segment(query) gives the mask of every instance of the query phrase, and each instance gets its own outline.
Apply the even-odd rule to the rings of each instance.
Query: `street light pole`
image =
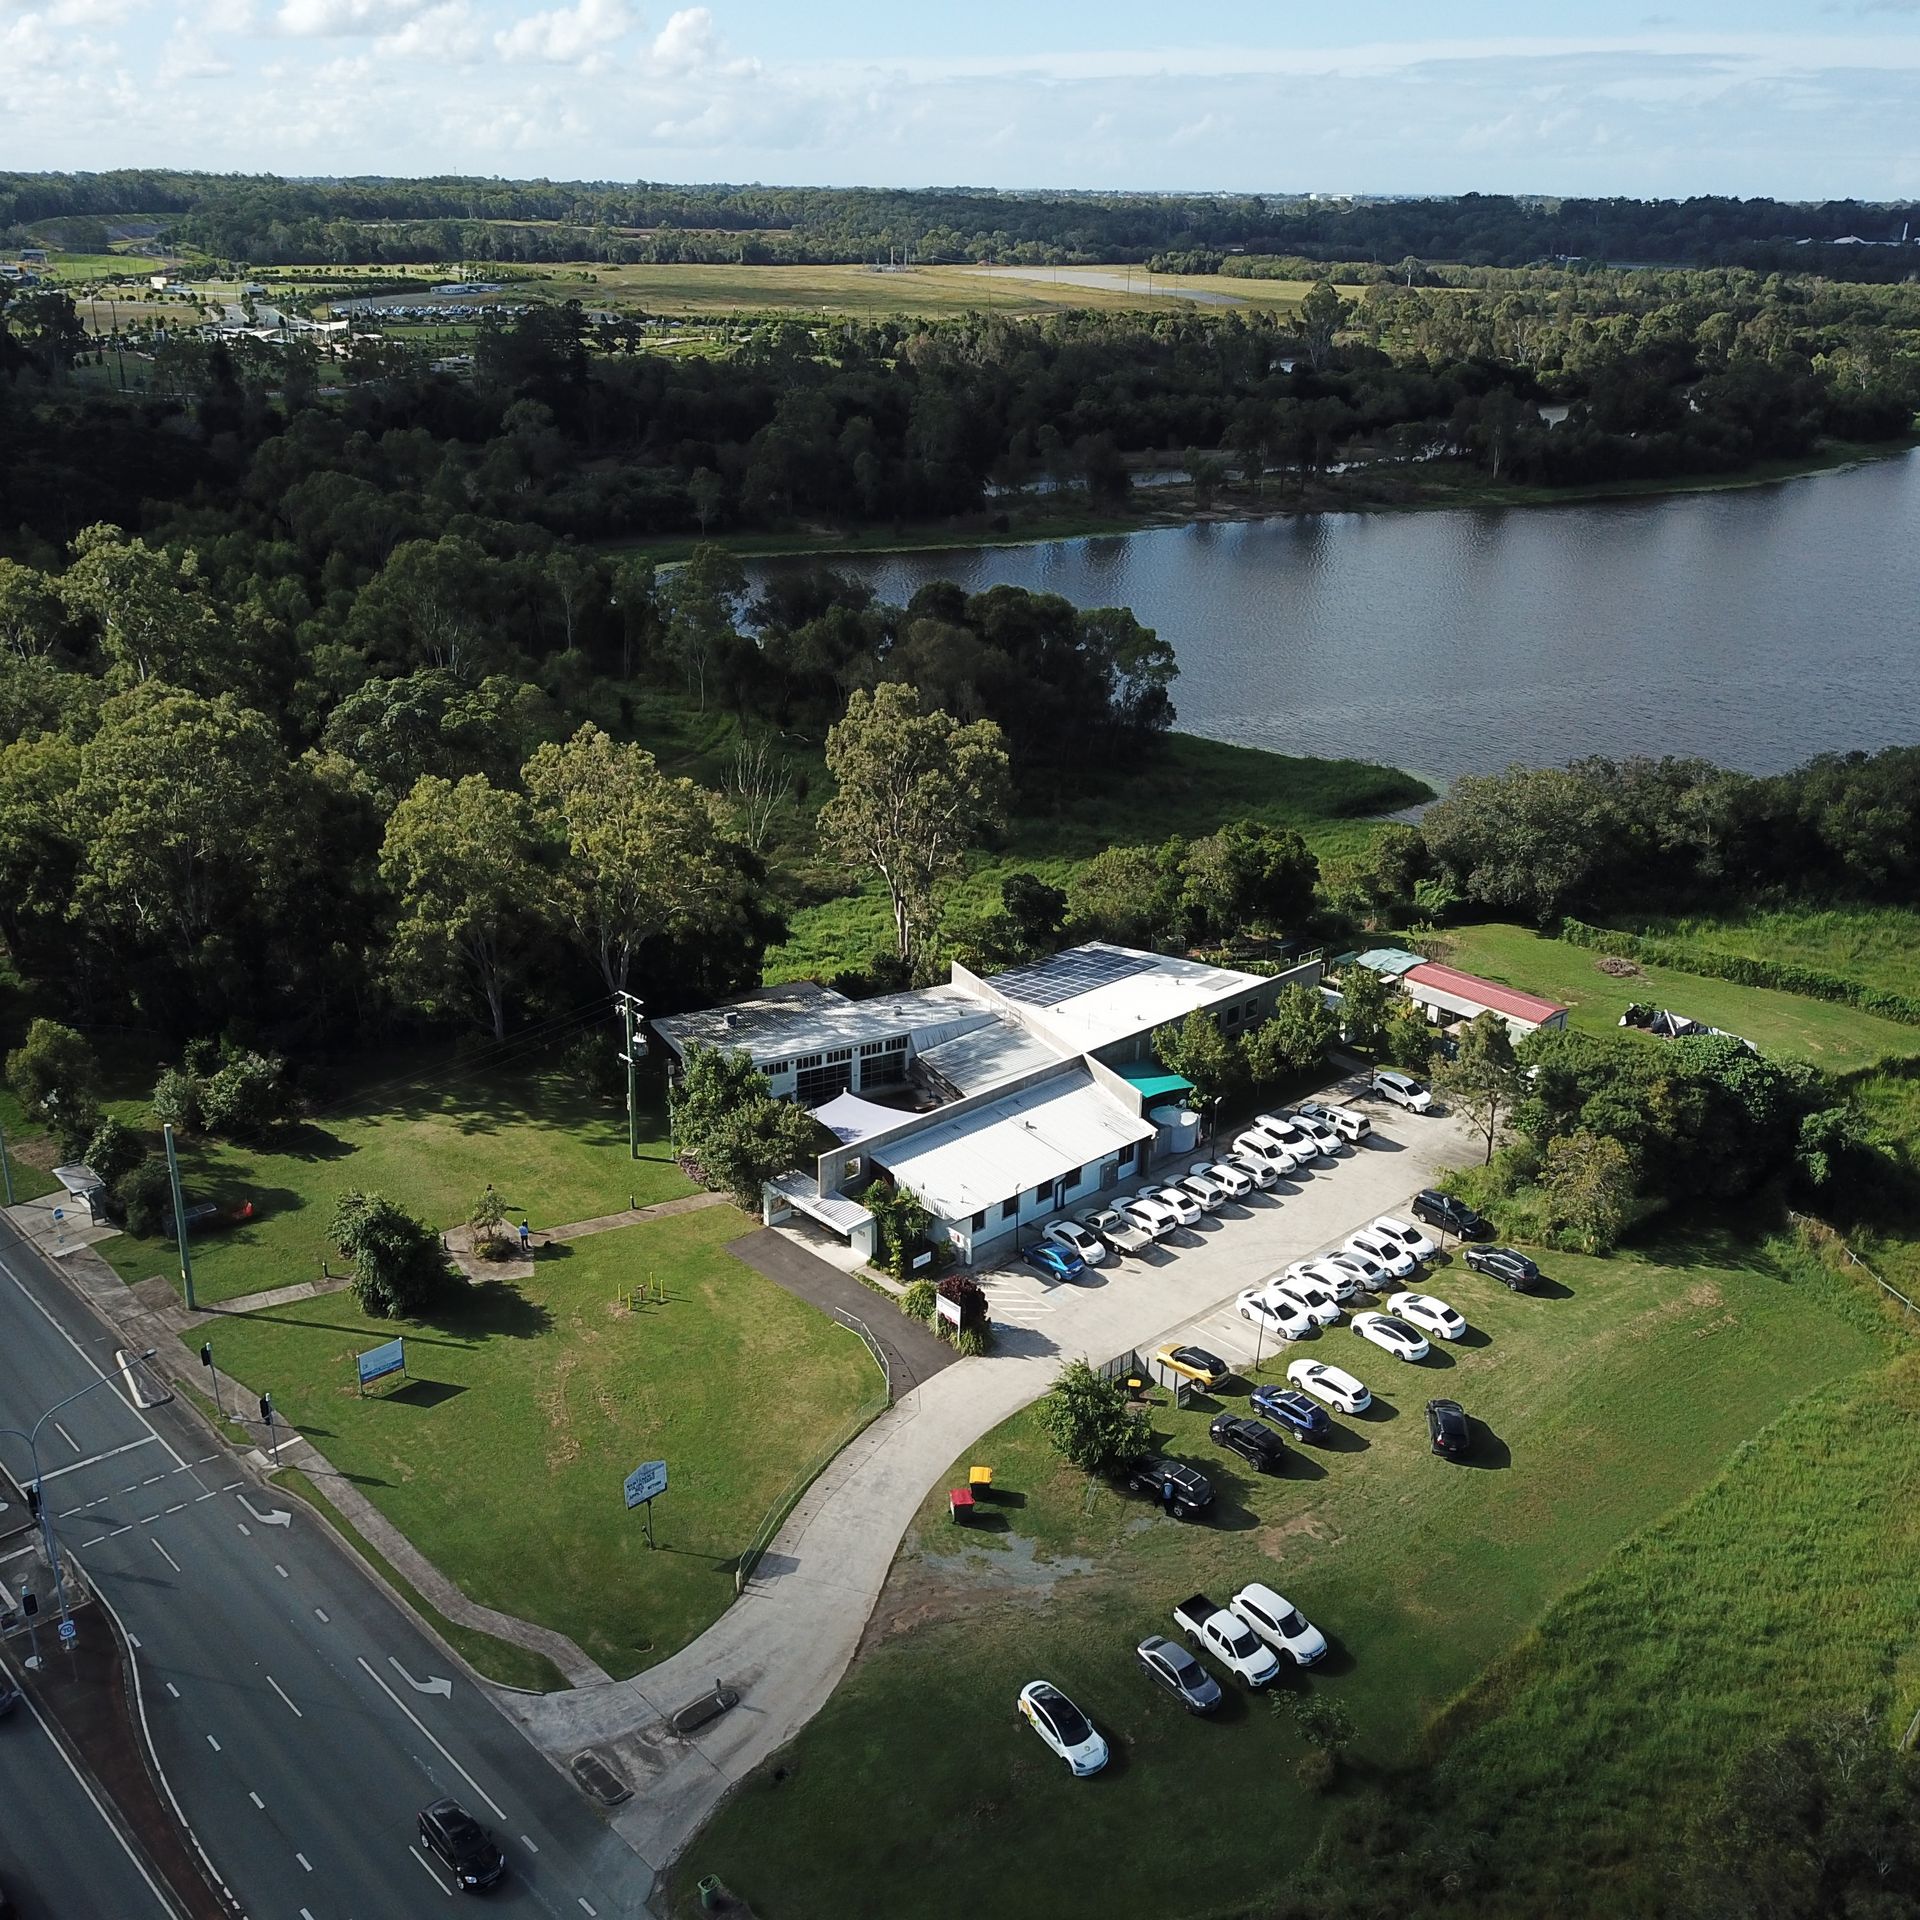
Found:
[[[169,1174],[177,1240],[180,1256],[185,1305],[190,1312],[197,1309],[184,1205],[172,1125],[163,1124],[163,1141]]]
[[[53,1575],[61,1619],[67,1618],[69,1611],[57,1543],[46,1508],[43,1481],[37,1453],[38,1432],[53,1416],[78,1399],[108,1383],[110,1376],[102,1374],[92,1382],[59,1400],[41,1414],[30,1430],[0,1426],[0,1433],[26,1440],[32,1464],[31,1504],[40,1523],[44,1549]],[[138,1356],[141,1361],[150,1361],[158,1350],[150,1348]]]

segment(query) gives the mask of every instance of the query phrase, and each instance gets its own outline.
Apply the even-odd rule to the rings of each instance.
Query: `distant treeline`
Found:
[[[1389,265],[1410,259],[1507,266],[1558,258],[1818,271],[1840,279],[1901,279],[1920,265],[1920,249],[1890,244],[1920,222],[1920,203],[1792,202],[1712,196],[1656,201],[1487,195],[1385,200],[1276,195],[1179,195],[802,188],[441,178],[308,181],[144,169],[94,174],[0,174],[0,232],[18,240],[28,226],[54,218],[158,218],[173,243],[251,265],[564,260],[802,264],[867,261],[910,250],[918,260],[1060,263],[1162,259],[1200,271],[1231,270],[1238,256],[1282,255]]]

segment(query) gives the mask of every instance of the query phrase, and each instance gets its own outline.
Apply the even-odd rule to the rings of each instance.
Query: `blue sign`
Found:
[[[62,1643],[71,1643],[77,1639],[77,1624],[70,1618],[63,1618],[60,1622],[58,1628],[58,1637]]]
[[[662,1460],[643,1463],[625,1478],[624,1488],[626,1505],[630,1509],[651,1500],[666,1491],[668,1480],[667,1462]]]
[[[360,1354],[356,1358],[359,1384],[363,1387],[370,1382],[405,1369],[404,1340],[397,1338],[376,1348]]]

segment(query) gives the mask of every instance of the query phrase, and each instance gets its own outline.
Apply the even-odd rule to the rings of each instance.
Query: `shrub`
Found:
[[[411,1314],[440,1294],[448,1283],[451,1268],[437,1235],[381,1195],[349,1191],[339,1198],[329,1235],[355,1268],[351,1289],[362,1310],[377,1318]]]
[[[34,1019],[21,1046],[6,1056],[6,1080],[31,1119],[52,1125],[62,1110],[72,1111],[79,1105],[96,1114],[100,1073],[97,1059],[88,1043],[76,1030],[44,1018]]]
[[[167,1229],[171,1212],[171,1182],[165,1158],[159,1155],[149,1155],[124,1173],[109,1191],[109,1204],[132,1236],[143,1238],[157,1237]]]
[[[492,1261],[505,1260],[514,1249],[504,1229],[507,1215],[504,1202],[499,1194],[490,1186],[475,1202],[469,1213],[467,1223],[471,1231],[471,1249],[480,1258]]]
[[[1315,1692],[1291,1696],[1291,1713],[1298,1731],[1311,1748],[1333,1756],[1353,1741],[1357,1731],[1349,1712],[1342,1702],[1327,1695]]]
[[[962,1327],[954,1337],[953,1343],[958,1354],[962,1357],[981,1357],[991,1348],[991,1333],[988,1324],[977,1327]]]
[[[901,1311],[910,1317],[924,1323],[930,1323],[934,1317],[937,1288],[932,1281],[920,1280],[910,1284],[898,1300]]]
[[[163,1070],[155,1084],[151,1103],[156,1119],[163,1125],[170,1125],[178,1132],[201,1132],[204,1123],[200,1079],[184,1069],[171,1067]]]
[[[1331,1790],[1338,1778],[1339,1760],[1336,1753],[1315,1746],[1299,1757],[1294,1768],[1296,1779],[1305,1791],[1312,1794],[1323,1794]]]
[[[51,1130],[63,1162],[81,1161],[104,1122],[102,1111],[90,1094],[57,1100],[50,1117]]]
[[[101,1121],[85,1148],[84,1160],[111,1192],[123,1176],[141,1163],[145,1153],[140,1137],[117,1117],[110,1116]]]
[[[220,1067],[201,1085],[200,1100],[205,1127],[211,1132],[229,1138],[252,1138],[265,1131],[285,1114],[287,1102],[284,1059],[236,1048],[225,1053]]]

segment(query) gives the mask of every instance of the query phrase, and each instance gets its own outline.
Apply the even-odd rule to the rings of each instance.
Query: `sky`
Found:
[[[1920,0],[1651,0],[1656,10],[1572,0],[1525,8],[1476,0],[1350,0],[1343,6],[1268,0],[721,0],[681,9],[634,0],[0,0],[0,166],[50,170],[155,165],[313,175],[375,173],[787,184],[1398,193],[1756,194],[1795,199],[1920,196]]]

